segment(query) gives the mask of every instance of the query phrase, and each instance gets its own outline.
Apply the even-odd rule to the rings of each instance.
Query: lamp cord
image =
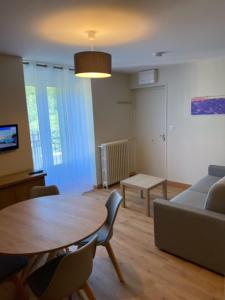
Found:
[[[88,31],[87,31],[89,42],[90,40],[90,47],[91,51],[94,51],[94,45],[93,45],[95,38],[96,31],[92,30]]]

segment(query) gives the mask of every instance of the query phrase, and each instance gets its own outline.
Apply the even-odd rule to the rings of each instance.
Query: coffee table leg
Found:
[[[167,182],[166,179],[163,183],[163,198],[167,200]]]
[[[145,202],[146,216],[148,216],[149,218],[150,214],[150,190],[147,190],[146,193],[147,194],[145,200]]]
[[[121,185],[121,191],[123,199],[122,205],[125,209],[126,208],[126,204],[125,200],[126,202],[125,197],[125,185]]]
[[[142,198],[143,199],[144,198],[143,191],[142,189],[140,192],[141,199]]]

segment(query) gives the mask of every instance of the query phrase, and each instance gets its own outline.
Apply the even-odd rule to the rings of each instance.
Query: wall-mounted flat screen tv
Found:
[[[17,149],[19,147],[18,134],[18,125],[14,124],[12,125],[0,125],[0,152],[5,151]]]

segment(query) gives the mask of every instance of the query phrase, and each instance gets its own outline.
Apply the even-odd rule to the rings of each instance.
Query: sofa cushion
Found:
[[[205,209],[214,211],[216,212],[225,214],[225,177],[224,177],[221,179],[212,186],[209,191],[207,197],[206,202]]]
[[[208,175],[220,177],[220,178],[225,176],[225,166],[211,165],[209,165],[208,168]]]
[[[173,203],[177,203],[182,204],[193,207],[198,208],[204,209],[205,208],[206,198],[206,194],[200,192],[194,191],[193,191],[189,189],[180,194],[171,200],[169,200]]]
[[[196,191],[198,192],[207,194],[211,186],[219,180],[220,180],[220,177],[213,176],[207,175],[200,180],[191,187],[190,190]]]

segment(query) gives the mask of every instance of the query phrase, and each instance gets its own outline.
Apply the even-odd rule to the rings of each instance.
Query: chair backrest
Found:
[[[56,195],[60,194],[58,187],[55,185],[51,185],[49,186],[35,186],[31,188],[30,192],[30,196],[31,200],[33,198],[41,197],[45,196]]]
[[[110,195],[106,203],[107,211],[108,213],[106,223],[108,226],[108,230],[111,231],[116,218],[119,207],[123,199],[121,195],[115,190],[110,194]]]
[[[65,256],[59,264],[52,278],[50,283],[47,288],[42,295],[40,299],[42,300],[57,299],[62,299],[67,296],[73,293],[82,287],[86,282],[91,274],[93,266],[93,260],[95,252],[97,236],[94,236],[87,244],[78,250],[69,254]]]

